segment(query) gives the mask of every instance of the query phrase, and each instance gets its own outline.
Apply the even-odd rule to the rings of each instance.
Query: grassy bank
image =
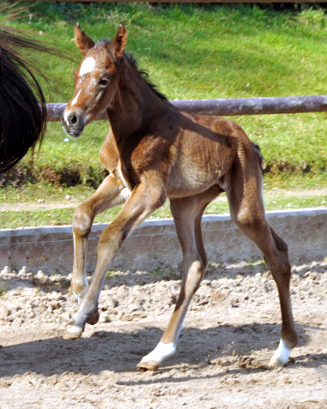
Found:
[[[41,184],[39,185],[31,185],[19,188],[8,187],[3,192],[0,203],[0,212],[1,228],[14,228],[56,225],[71,225],[74,211],[77,205],[90,197],[94,190],[87,186],[77,186],[69,188],[60,188],[54,189],[53,186],[45,186]],[[323,189],[311,189],[307,190],[299,189],[290,189],[269,188],[266,184],[264,187],[264,198],[267,211],[278,210],[284,210],[325,207],[327,206],[327,188]],[[205,214],[224,214],[229,213],[229,208],[226,195],[222,194],[218,199],[208,205]],[[96,223],[107,223],[112,221],[121,209],[121,205],[98,215],[95,220]],[[152,219],[159,219],[172,217],[170,210],[168,200],[164,206],[153,213],[149,218]]]
[[[49,41],[77,62],[29,52],[29,57],[37,63],[50,79],[49,85],[39,78],[49,102],[67,102],[73,95],[72,75],[80,60],[80,54],[72,41],[74,24],[77,20],[86,32],[95,39],[112,36],[121,22],[125,24],[129,34],[127,50],[136,56],[139,67],[148,71],[151,79],[169,99],[193,99],[326,94],[327,32],[327,18],[323,10],[306,8],[281,12],[249,5],[207,5],[202,7],[190,4],[152,6],[146,3],[108,3],[22,2],[28,9],[22,18],[9,21],[4,13],[0,17],[0,23],[30,30],[35,37]],[[246,131],[252,140],[259,143],[267,165],[265,178],[266,188],[301,188],[314,189],[327,187],[327,148],[326,137],[327,113],[313,113],[311,114],[246,116],[234,118]],[[18,168],[1,178],[2,189],[1,202],[8,202],[9,185],[19,186],[32,203],[38,196],[32,193],[37,184],[54,191],[69,188],[70,196],[79,198],[79,193],[71,187],[78,186],[84,190],[86,197],[99,184],[105,173],[98,157],[98,151],[108,130],[108,124],[103,121],[89,124],[81,138],[67,141],[59,123],[50,123],[40,154],[31,161],[30,155],[26,156]],[[60,214],[52,218],[57,222],[65,217]]]

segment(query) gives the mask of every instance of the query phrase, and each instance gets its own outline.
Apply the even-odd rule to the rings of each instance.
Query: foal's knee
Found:
[[[93,217],[90,210],[88,205],[84,203],[77,207],[74,214],[72,226],[75,235],[76,234],[77,234],[82,237],[87,237],[89,234],[91,230],[93,219]]]

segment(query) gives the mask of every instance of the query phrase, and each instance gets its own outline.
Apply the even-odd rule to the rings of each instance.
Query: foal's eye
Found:
[[[98,83],[99,86],[104,87],[108,84],[109,80],[107,79],[101,79]]]

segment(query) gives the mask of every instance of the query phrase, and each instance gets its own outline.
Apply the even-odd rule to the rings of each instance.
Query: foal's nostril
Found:
[[[77,123],[77,118],[75,114],[71,114],[68,119],[69,123],[73,125]]]

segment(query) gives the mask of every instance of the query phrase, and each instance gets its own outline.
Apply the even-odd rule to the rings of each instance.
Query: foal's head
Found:
[[[82,31],[78,23],[75,25],[75,40],[76,44],[84,56],[79,67],[74,74],[75,89],[73,97],[65,109],[62,120],[62,124],[66,132],[71,136],[76,137],[80,136],[83,131],[85,125],[97,117],[105,108],[109,106],[114,96],[116,90],[117,84],[115,80],[115,74],[126,45],[127,36],[127,32],[124,26],[122,25],[112,40],[102,40],[96,43],[87,35]]]

